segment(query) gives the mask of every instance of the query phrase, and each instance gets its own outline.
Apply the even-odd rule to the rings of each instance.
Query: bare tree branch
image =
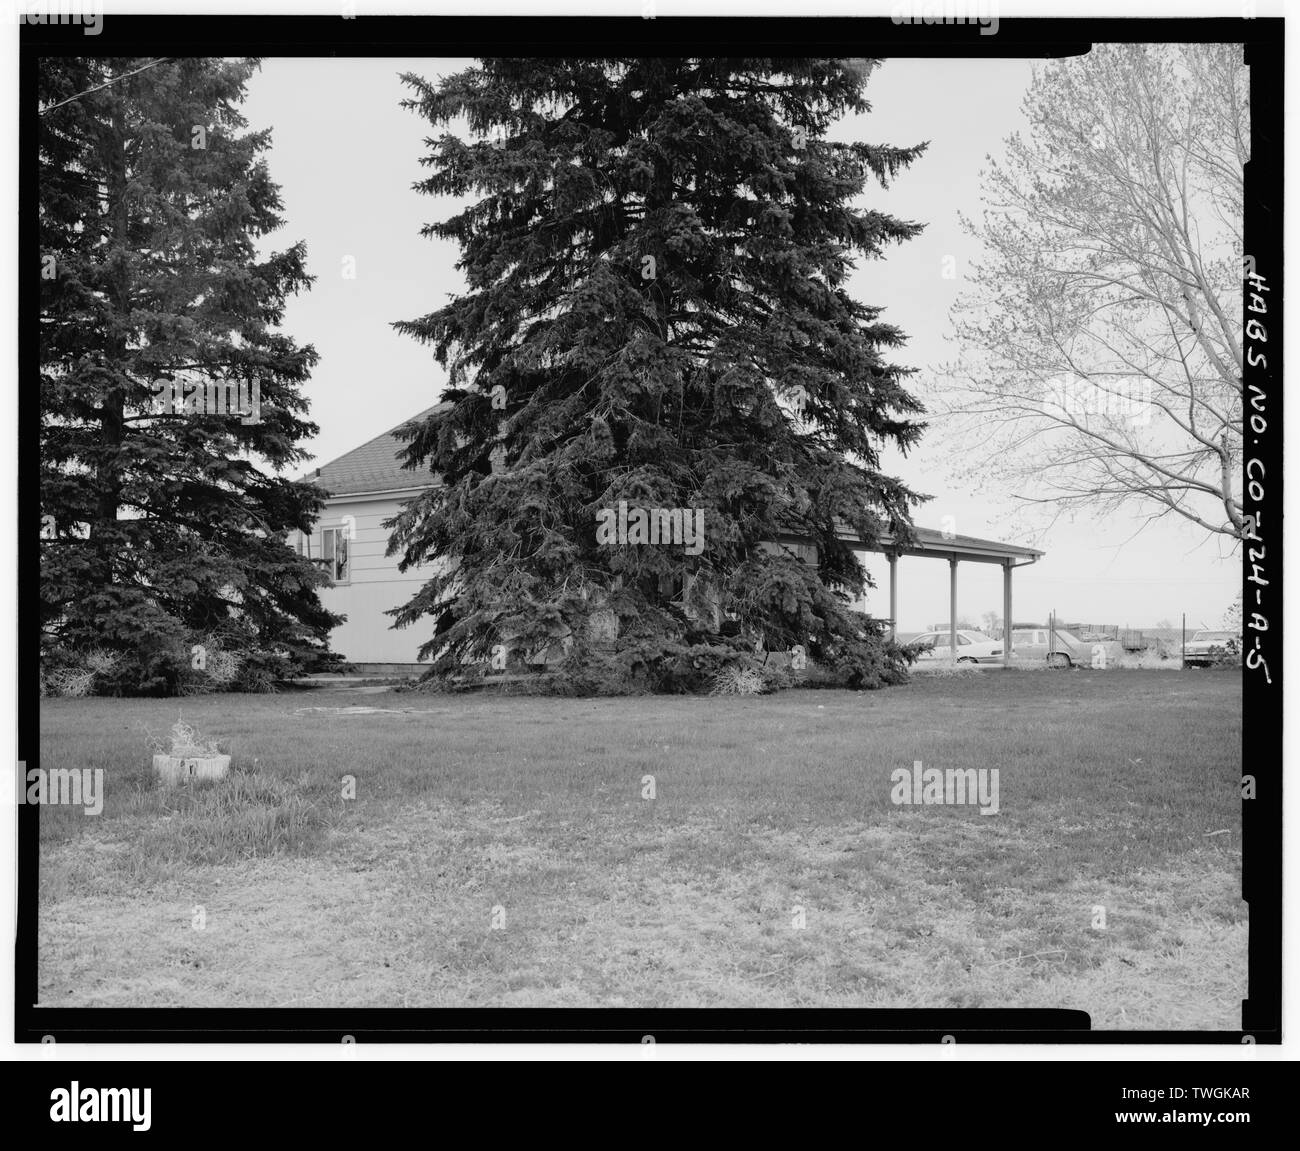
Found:
[[[1240,45],[1111,45],[1039,68],[1024,101],[1030,132],[1008,139],[1005,158],[984,171],[982,220],[964,222],[986,249],[952,315],[961,358],[942,372],[930,404],[936,430],[950,438],[967,474],[996,475],[1026,504],[1107,511],[1145,504],[1154,520],[1171,514],[1238,542],[1243,536],[1240,465],[1243,430],[1241,230],[1249,122],[1247,80]]]

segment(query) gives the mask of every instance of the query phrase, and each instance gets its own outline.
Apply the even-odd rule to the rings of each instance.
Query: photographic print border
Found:
[[[1247,170],[1243,247],[1265,292],[1266,314],[1247,312],[1246,416],[1246,508],[1258,537],[1242,547],[1245,620],[1258,622],[1245,630],[1242,771],[1254,777],[1257,797],[1243,800],[1242,896],[1249,904],[1249,998],[1243,1001],[1240,1031],[1091,1031],[1083,1011],[1031,1009],[629,1009],[621,1008],[287,1009],[66,1009],[37,1005],[39,807],[19,804],[15,1039],[22,1042],[338,1042],[349,1035],[359,1042],[654,1042],[957,1043],[1228,1044],[1281,1042],[1282,582],[1283,21],[1279,19],[1003,19],[992,37],[975,25],[914,26],[880,18],[392,17],[112,16],[94,38],[75,26],[27,25],[20,30],[19,402],[19,541],[35,540],[39,533],[38,283],[31,270],[39,266],[36,75],[40,56],[466,56],[697,55],[840,55],[865,49],[884,57],[1049,57],[1084,53],[1094,42],[1244,42],[1250,71],[1252,144]],[[33,609],[40,575],[37,549],[19,547],[19,653],[18,760],[39,767],[39,619]]]

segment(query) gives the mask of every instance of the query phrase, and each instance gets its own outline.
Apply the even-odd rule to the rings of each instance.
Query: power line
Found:
[[[114,83],[139,74],[162,63],[170,62],[172,58],[164,57],[155,60],[133,71],[113,77],[101,84],[69,97],[40,111],[39,115],[44,115],[56,109],[90,94],[108,87]]]

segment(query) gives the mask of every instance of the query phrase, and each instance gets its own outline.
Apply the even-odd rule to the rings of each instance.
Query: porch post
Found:
[[[950,625],[949,632],[951,655],[955,663],[957,652],[957,573],[958,561],[955,556],[950,559]]]
[[[896,641],[897,631],[897,556],[891,553],[888,557],[890,589],[890,641]]]
[[[1004,571],[1003,606],[1003,668],[1010,668],[1012,657],[1012,576],[1013,566],[1010,559],[1004,559],[1003,563]]]

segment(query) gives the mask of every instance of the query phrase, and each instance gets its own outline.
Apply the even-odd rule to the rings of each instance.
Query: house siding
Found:
[[[321,588],[320,599],[327,610],[348,616],[330,635],[331,648],[352,663],[381,664],[416,664],[419,646],[430,637],[430,621],[395,630],[387,611],[405,604],[437,569],[433,564],[400,572],[398,555],[385,555],[390,534],[382,523],[396,515],[411,492],[382,496],[331,497],[316,524],[310,539],[310,556],[321,557],[324,529],[347,526],[347,516],[354,517],[354,536],[350,543],[350,582]],[[295,533],[289,542],[297,547],[302,533]]]

